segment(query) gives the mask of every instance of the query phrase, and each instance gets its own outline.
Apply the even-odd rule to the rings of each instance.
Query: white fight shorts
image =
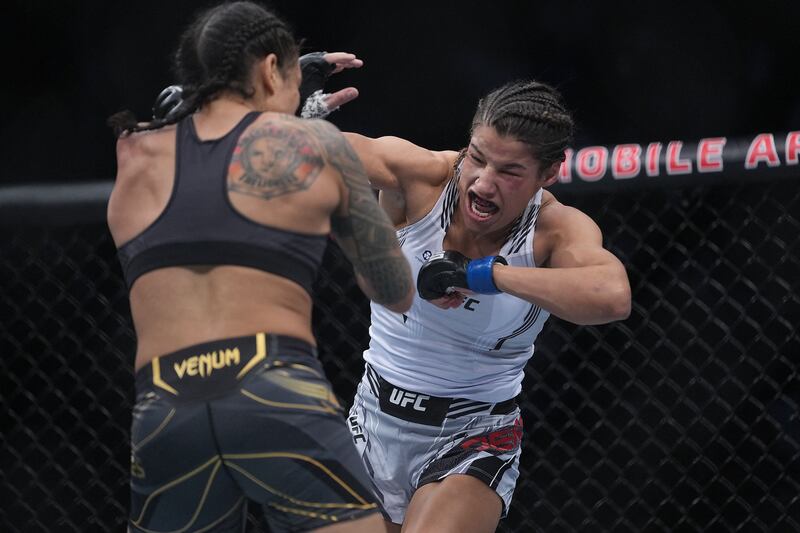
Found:
[[[441,398],[396,387],[382,378],[368,363],[349,414],[349,425],[354,441],[372,479],[388,520],[401,525],[414,490],[428,483],[440,481],[452,474],[466,474],[480,479],[497,492],[503,502],[502,517],[506,516],[518,476],[523,428],[519,408],[513,399],[495,404],[455,398]]]

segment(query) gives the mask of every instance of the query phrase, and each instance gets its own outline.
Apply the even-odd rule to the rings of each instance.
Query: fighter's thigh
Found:
[[[368,391],[363,383],[359,387],[349,414],[348,422],[351,434],[361,459],[369,472],[374,487],[379,493],[384,513],[388,519],[397,524],[402,523],[404,513],[414,489],[413,481],[414,473],[418,471],[428,458],[425,452],[430,452],[431,440],[422,438],[413,431],[410,424],[380,411],[377,398]]]
[[[490,533],[495,531],[501,516],[503,505],[501,498],[495,491],[479,479],[469,475],[453,474],[439,482],[426,484],[414,493],[408,508],[403,526],[403,532],[414,533],[434,530],[438,533]]]
[[[405,524],[409,525],[409,520],[417,532],[436,525],[431,530],[477,532],[494,530],[500,517],[510,504],[518,476],[518,468],[521,451],[522,422],[517,409],[505,415],[490,415],[474,417],[465,426],[456,426],[456,420],[451,422],[451,428],[459,438],[450,442],[438,452],[437,457],[428,463],[421,475],[411,502]]]

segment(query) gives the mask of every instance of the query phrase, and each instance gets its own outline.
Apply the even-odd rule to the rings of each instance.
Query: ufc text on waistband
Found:
[[[484,414],[505,414],[512,411],[516,406],[516,401],[512,399],[495,404],[464,399],[439,397],[403,389],[390,383],[380,376],[371,366],[367,364],[366,369],[367,378],[373,394],[378,397],[381,410],[386,413],[404,420],[425,425],[440,426],[446,418],[452,418],[469,415]]]

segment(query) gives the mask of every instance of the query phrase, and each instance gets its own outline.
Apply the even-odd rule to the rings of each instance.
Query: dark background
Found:
[[[364,69],[334,78],[332,88],[353,84],[361,89],[361,97],[331,118],[340,128],[372,135],[398,134],[430,148],[454,148],[465,144],[470,118],[479,97],[490,89],[513,78],[536,77],[561,88],[580,125],[576,146],[720,136],[735,136],[797,128],[800,123],[800,82],[797,28],[800,5],[797,1],[725,2],[582,2],[575,0],[543,2],[303,2],[286,0],[271,3],[306,41],[308,50],[353,51],[366,61]],[[171,82],[170,58],[180,32],[195,11],[213,3],[183,0],[79,2],[15,0],[4,3],[2,60],[3,72],[0,141],[3,158],[2,183],[102,180],[114,177],[113,138],[103,121],[112,113],[127,107],[146,119],[156,93]]]

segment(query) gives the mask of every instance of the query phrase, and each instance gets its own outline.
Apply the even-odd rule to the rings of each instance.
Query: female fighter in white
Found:
[[[543,188],[554,183],[573,131],[573,121],[554,88],[535,81],[510,83],[481,99],[474,117],[469,146],[460,152],[433,152],[393,136],[373,139],[354,134],[346,134],[364,164],[373,186],[381,190],[381,203],[396,224],[398,239],[417,279],[418,294],[409,312],[397,313],[372,304],[371,342],[364,355],[367,367],[349,416],[352,434],[378,490],[393,530],[451,532],[493,532],[507,511],[518,475],[522,421],[514,398],[520,393],[524,366],[534,353],[534,341],[550,313],[576,324],[602,324],[628,317],[632,298],[626,272],[619,260],[602,246],[602,232],[588,216],[559,202]]]

